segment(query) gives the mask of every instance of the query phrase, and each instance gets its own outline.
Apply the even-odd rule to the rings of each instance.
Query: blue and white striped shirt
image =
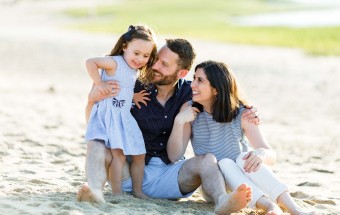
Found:
[[[235,161],[237,157],[240,153],[245,152],[249,150],[249,145],[245,137],[244,132],[241,126],[241,118],[242,112],[245,108],[241,107],[238,114],[230,123],[219,123],[214,120],[211,114],[204,111],[198,114],[196,119],[192,123],[192,137],[191,141],[193,149],[195,155],[203,155],[209,153],[214,154],[218,161],[224,158],[228,158]]]

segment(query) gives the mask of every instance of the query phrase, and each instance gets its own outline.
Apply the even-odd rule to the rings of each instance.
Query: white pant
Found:
[[[269,168],[262,164],[260,168],[255,172],[248,173],[244,171],[243,167],[245,162],[246,161],[242,159],[246,153],[242,153],[236,158],[236,164],[233,160],[226,158],[219,161],[218,164],[223,175],[225,179],[227,186],[233,191],[240,185],[244,183],[251,187],[252,191],[252,200],[248,206],[252,208],[256,208],[256,203],[259,198],[265,195],[269,198],[274,202],[276,202],[279,195],[288,190],[287,186],[286,186],[280,182]]]

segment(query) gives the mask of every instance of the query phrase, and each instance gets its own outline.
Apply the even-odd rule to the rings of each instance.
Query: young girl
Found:
[[[130,170],[133,184],[133,193],[134,197],[143,199],[148,197],[142,192],[142,183],[144,174],[145,156],[145,147],[143,137],[137,123],[130,112],[133,97],[134,87],[138,71],[141,82],[148,82],[152,76],[149,71],[156,57],[156,47],[154,37],[154,33],[148,27],[139,25],[133,26],[131,25],[126,33],[119,38],[117,43],[108,56],[88,59],[86,63],[87,70],[96,87],[104,94],[110,93],[112,89],[106,81],[115,80],[119,82],[120,90],[118,96],[112,98],[108,98],[96,103],[92,109],[85,137],[87,141],[95,140],[104,142],[106,146],[110,149],[113,158],[109,171],[109,178],[111,183],[112,193],[115,195],[122,193],[121,189],[122,171],[125,161],[125,155],[131,155],[132,161]],[[101,68],[101,75],[97,72]]]
[[[191,106],[183,107],[179,114],[176,116],[173,129],[169,141],[183,142],[187,142],[191,136],[191,141],[195,155],[200,155],[210,153],[214,154],[218,161],[219,167],[225,178],[227,185],[233,190],[242,183],[248,184],[252,189],[252,200],[249,204],[250,207],[257,207],[266,211],[266,213],[271,215],[284,214],[279,206],[288,210],[290,214],[294,215],[309,214],[314,214],[313,212],[307,213],[303,211],[295,204],[288,191],[288,187],[281,183],[266,165],[274,165],[276,158],[275,153],[266,141],[261,131],[260,127],[241,117],[246,102],[240,95],[236,79],[228,67],[223,63],[212,61],[206,61],[196,66],[193,82],[191,84],[194,104]],[[250,146],[246,139],[249,139]]]

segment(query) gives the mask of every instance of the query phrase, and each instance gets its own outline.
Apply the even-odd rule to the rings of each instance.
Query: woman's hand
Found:
[[[259,149],[254,150],[247,153],[243,158],[244,161],[245,159],[245,163],[243,167],[245,172],[249,172],[248,173],[252,172],[256,172],[260,167],[264,161],[265,159],[266,153],[264,149],[263,148],[259,148]]]
[[[140,110],[141,106],[139,103],[143,103],[146,107],[147,105],[147,101],[150,101],[150,98],[147,96],[151,95],[145,90],[143,90],[138,93],[134,93],[133,100],[134,103]]]
[[[179,122],[183,124],[189,122],[194,121],[197,115],[197,113],[199,113],[200,112],[198,108],[190,106],[189,106],[184,109],[185,110],[180,111],[176,117]]]

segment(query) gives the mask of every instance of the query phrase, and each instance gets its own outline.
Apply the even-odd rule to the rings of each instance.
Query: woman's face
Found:
[[[206,111],[210,111],[210,109],[215,100],[215,95],[216,97],[217,93],[216,89],[211,86],[209,81],[206,76],[204,71],[202,68],[198,68],[195,72],[193,80],[191,84],[191,86],[193,94],[193,101],[200,103],[204,108]]]

